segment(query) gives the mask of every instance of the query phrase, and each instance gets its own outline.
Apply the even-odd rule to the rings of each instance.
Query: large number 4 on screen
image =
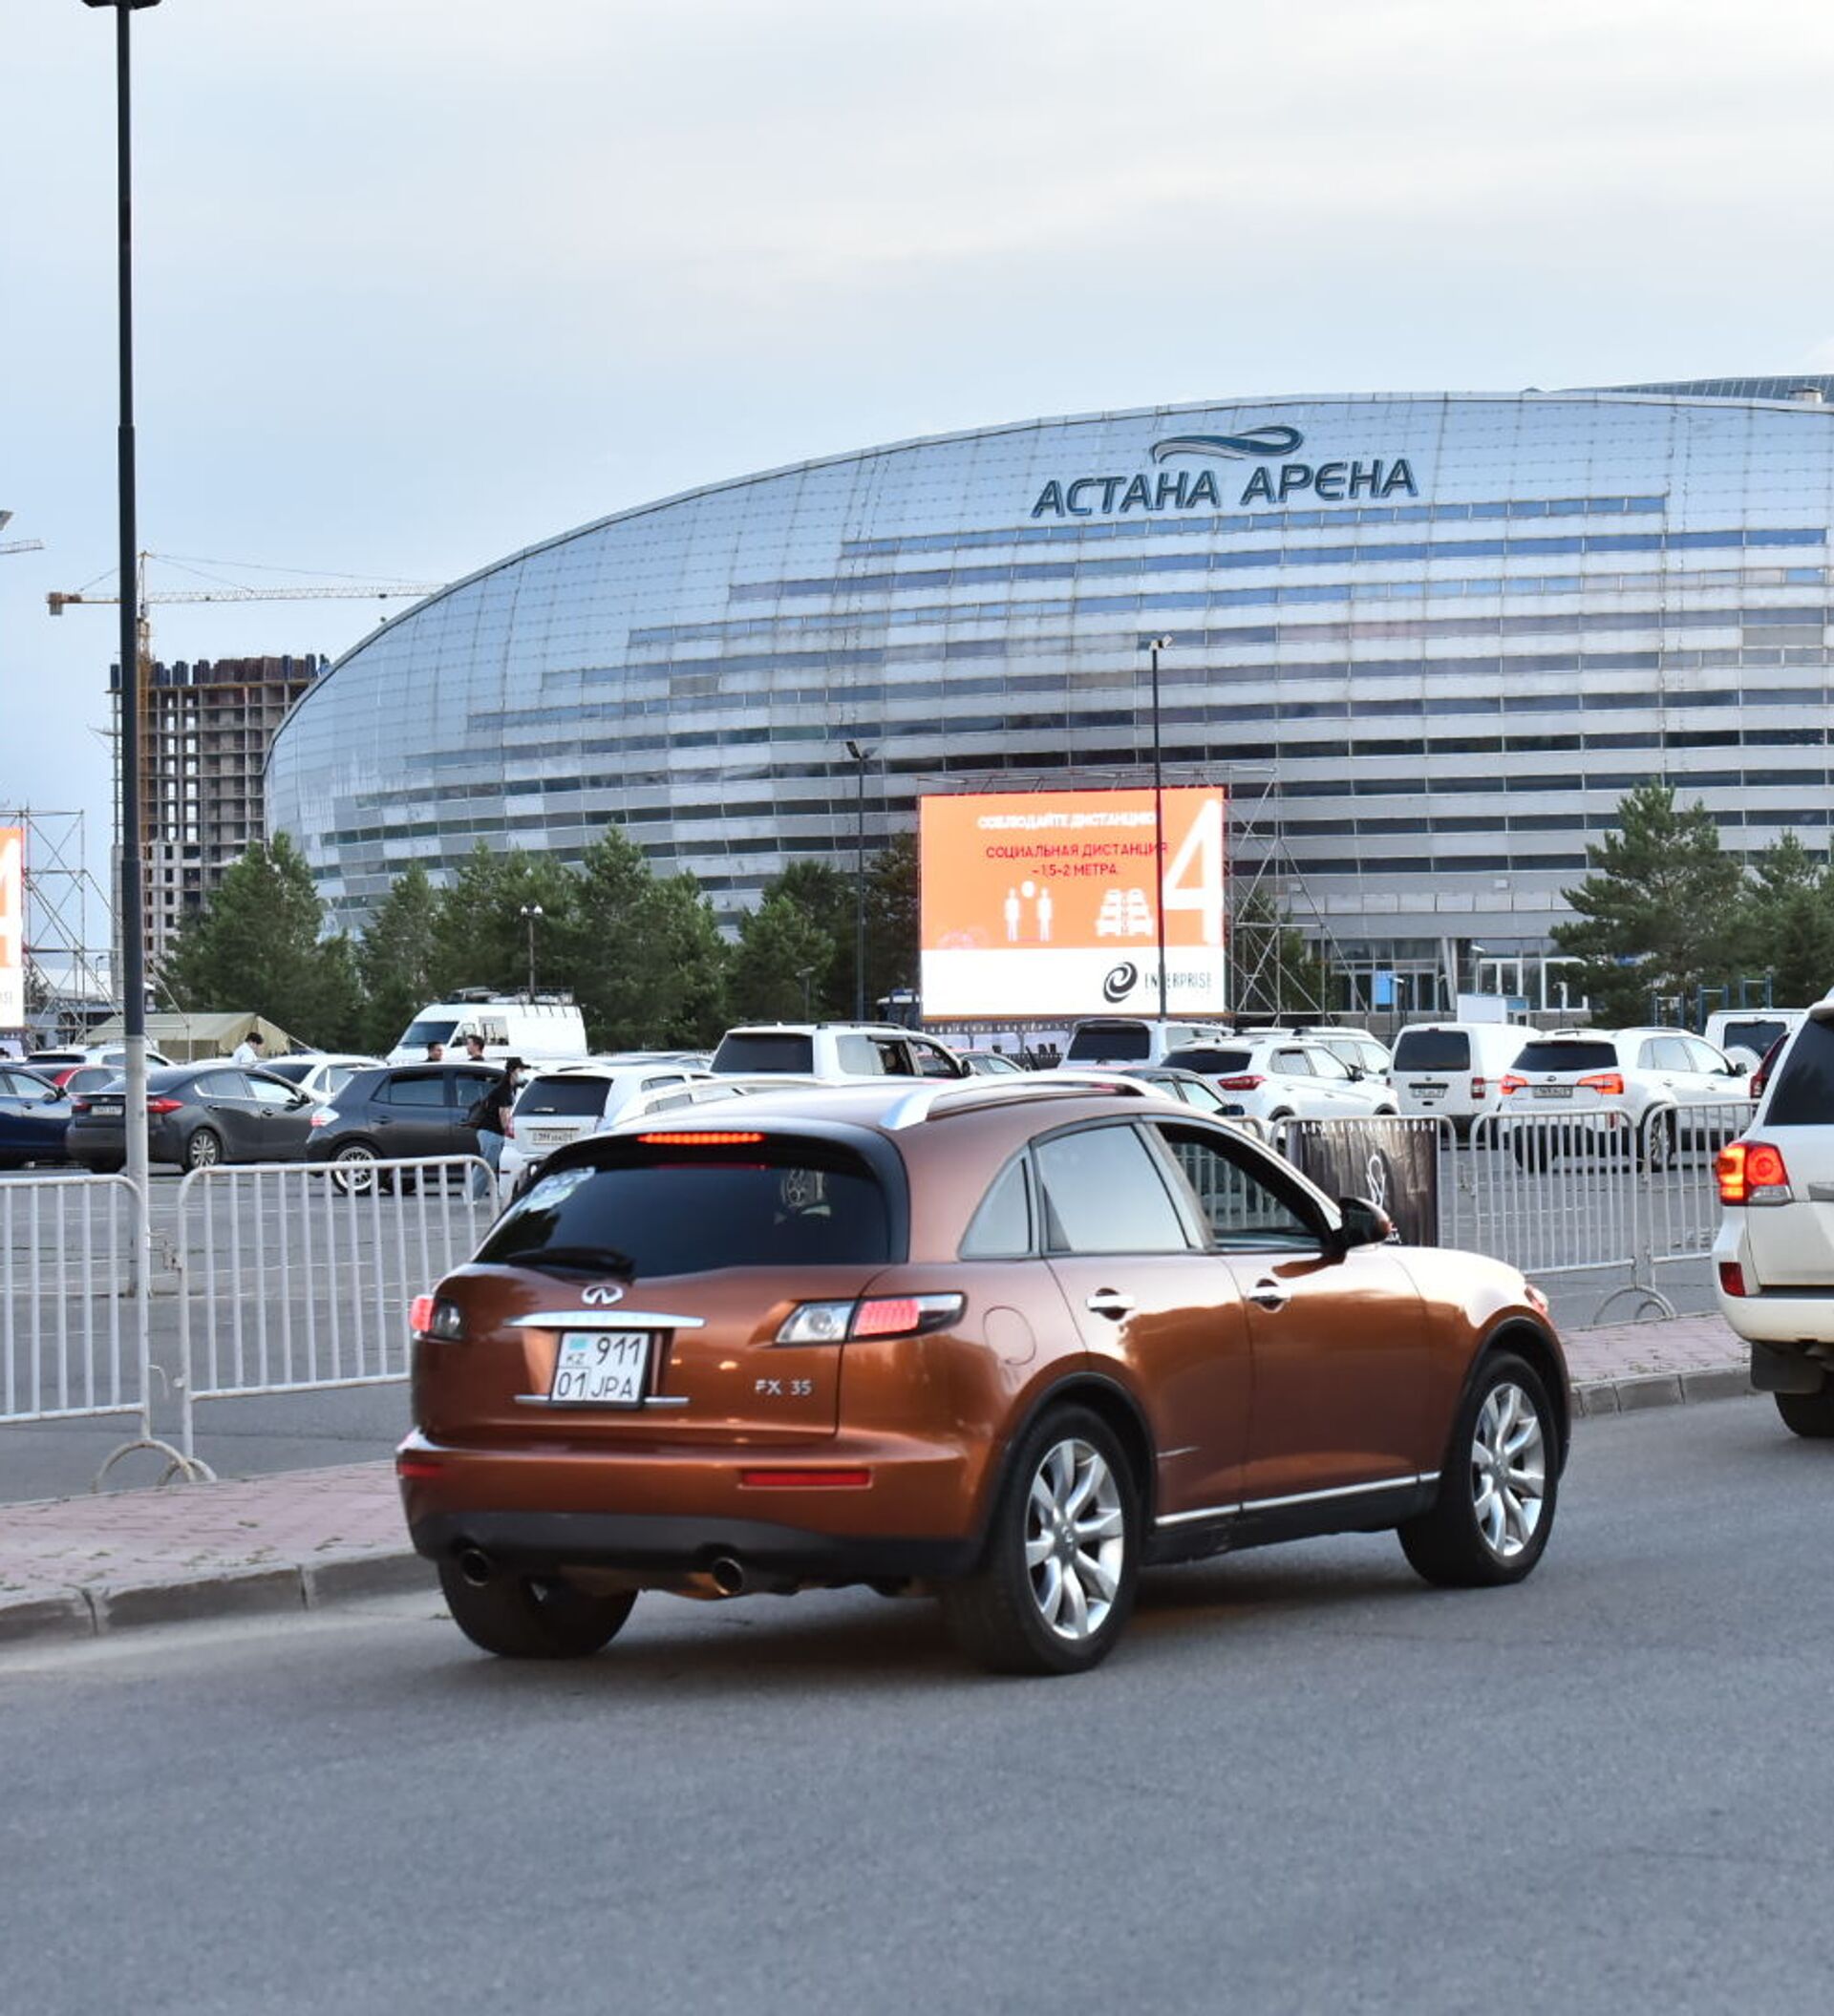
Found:
[[[1166,862],[1162,893],[1165,914],[1198,912],[1202,944],[1221,946],[1225,936],[1226,881],[1226,855],[1223,801],[1212,795],[1198,802],[1192,822]]]

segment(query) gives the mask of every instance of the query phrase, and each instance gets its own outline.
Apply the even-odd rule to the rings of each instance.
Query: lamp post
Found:
[[[519,915],[525,922],[527,937],[527,991],[529,1002],[533,1004],[536,991],[536,966],[535,928],[536,921],[544,917],[544,911],[539,903],[524,903],[520,906]]]
[[[1146,640],[1151,670],[1151,718],[1154,804],[1154,908],[1157,935],[1158,977],[1158,1015],[1162,1025],[1167,1016],[1167,964],[1164,886],[1165,873],[1162,807],[1163,787],[1160,671],[1160,653],[1172,647],[1174,640],[1169,634]]]
[[[120,695],[118,877],[121,1003],[125,1053],[125,1166],[133,1189],[137,1266],[143,1266],[147,1250],[146,1188],[148,1176],[143,863],[141,848],[139,606],[137,592],[136,468],[134,414],[131,165],[130,22],[132,11],[157,4],[157,0],[83,0],[86,7],[112,7],[116,16],[118,390],[117,469]]]
[[[857,767],[857,802],[855,888],[855,958],[854,1018],[858,1023],[865,1020],[865,807],[864,800],[866,765],[873,752],[850,737],[845,744],[848,754]]]

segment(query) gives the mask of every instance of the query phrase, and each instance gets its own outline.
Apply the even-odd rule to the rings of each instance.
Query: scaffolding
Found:
[[[24,807],[0,808],[0,827],[16,826],[24,831],[24,959],[28,1025],[52,1047],[75,1041],[118,1008],[113,989],[113,909],[107,892],[87,868],[86,813]]]

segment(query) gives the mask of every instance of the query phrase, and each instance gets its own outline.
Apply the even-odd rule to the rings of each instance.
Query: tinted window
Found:
[[[813,1068],[813,1041],[809,1035],[776,1031],[728,1034],[718,1046],[713,1067],[721,1072],[809,1072]]]
[[[1124,1062],[1146,1061],[1151,1055],[1150,1029],[1141,1022],[1087,1022],[1074,1032],[1064,1058],[1065,1063],[1108,1061]]]
[[[1164,1060],[1167,1066],[1220,1076],[1239,1074],[1248,1070],[1252,1053],[1247,1049],[1221,1049],[1205,1046],[1194,1046],[1172,1051]]]
[[[380,1102],[397,1106],[442,1107],[445,1103],[442,1073],[432,1073],[419,1076],[382,1081],[373,1096]]]
[[[1825,1124],[1834,1120],[1834,1025],[1810,1019],[1802,1026],[1784,1055],[1775,1078],[1765,1123],[1780,1125]]]
[[[200,1074],[193,1084],[190,1095],[195,1098],[206,1098],[246,1100],[250,1095],[246,1082],[239,1072],[215,1072]]]
[[[1177,1211],[1147,1148],[1131,1127],[1105,1126],[1061,1135],[1038,1144],[1035,1155],[1044,1194],[1048,1241],[1055,1250],[1094,1254],[1186,1251],[1187,1243]]]
[[[639,1278],[698,1273],[732,1267],[881,1264],[892,1259],[889,1213],[878,1178],[857,1158],[824,1144],[779,1140],[723,1154],[695,1149],[646,1148],[613,1165],[568,1168],[542,1178],[495,1228],[476,1256],[480,1263],[512,1263],[555,1249],[617,1257],[604,1263]]]
[[[317,1060],[307,1056],[307,1058],[277,1060],[265,1067],[272,1073],[295,1084],[300,1084],[313,1068]]]
[[[1193,1129],[1164,1126],[1160,1131],[1190,1187],[1215,1244],[1224,1250],[1312,1249],[1318,1245],[1317,1227],[1298,1203],[1296,1192],[1280,1183],[1276,1169],[1243,1146]]]
[[[1785,1032],[1786,1024],[1769,1019],[1744,1019],[1727,1023],[1722,1032],[1721,1042],[1728,1050],[1738,1047],[1760,1058],[1778,1038]]]
[[[1521,1072],[1571,1072],[1608,1070],[1617,1067],[1616,1051],[1610,1043],[1598,1041],[1548,1041],[1526,1043],[1517,1056],[1512,1069]]]
[[[423,1047],[437,1042],[442,1044],[450,1041],[458,1025],[455,1019],[431,1019],[415,1021],[403,1034],[396,1048],[403,1049]]]
[[[1010,1163],[990,1188],[971,1222],[960,1249],[963,1258],[999,1258],[1029,1254],[1034,1246],[1029,1181],[1023,1157]]]
[[[605,1081],[586,1076],[538,1076],[523,1093],[515,1109],[518,1117],[553,1116],[600,1116],[604,1112],[609,1085]]]
[[[1394,1062],[1396,1071],[1461,1072],[1470,1069],[1470,1039],[1464,1031],[1456,1029],[1414,1029],[1402,1031],[1396,1048]]]

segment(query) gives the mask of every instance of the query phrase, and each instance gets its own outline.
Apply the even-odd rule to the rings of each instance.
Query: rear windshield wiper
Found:
[[[583,1245],[557,1244],[522,1251],[506,1252],[500,1256],[502,1263],[524,1265],[539,1269],[551,1268],[564,1271],[581,1271],[614,1274],[632,1281],[636,1274],[636,1263],[627,1255],[613,1248]]]

